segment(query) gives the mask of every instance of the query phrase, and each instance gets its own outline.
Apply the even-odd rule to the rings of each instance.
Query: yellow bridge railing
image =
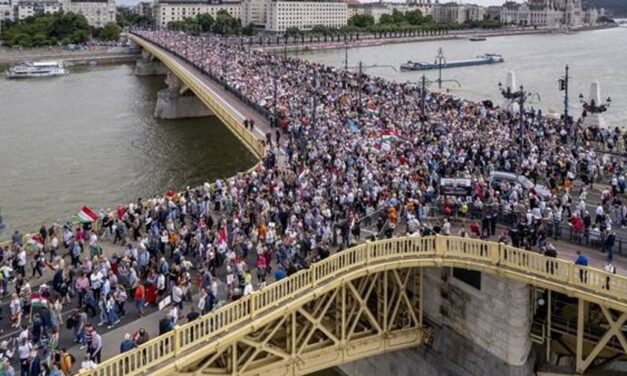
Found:
[[[420,238],[410,237],[394,238],[360,245],[340,252],[297,273],[227,305],[192,322],[176,327],[173,331],[158,337],[131,351],[106,360],[93,370],[84,370],[79,374],[93,376],[116,376],[145,374],[176,361],[181,367],[187,352],[211,342],[238,326],[254,320],[261,315],[271,314],[282,315],[282,308],[288,301],[304,295],[320,285],[334,282],[341,273],[362,271],[373,272],[384,269],[414,267],[457,267],[478,270],[574,296],[627,313],[627,278],[592,268],[580,267],[569,261],[546,257],[540,254],[486,241],[465,238],[433,236]]]

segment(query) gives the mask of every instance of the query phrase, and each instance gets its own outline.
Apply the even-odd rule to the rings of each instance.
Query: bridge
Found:
[[[613,357],[627,354],[627,341],[622,327],[627,319],[627,278],[592,268],[581,267],[569,262],[495,243],[463,238],[437,236],[418,238],[412,237],[396,238],[363,244],[336,254],[302,271],[225,306],[190,323],[185,324],[131,351],[106,360],[94,370],[83,370],[80,375],[99,376],[138,375],[263,375],[305,375],[314,371],[374,355],[427,344],[431,337],[431,329],[423,317],[423,269],[451,267],[474,270],[519,282],[576,299],[576,371],[583,374],[615,336],[620,348],[611,350]],[[604,333],[591,339],[586,328],[593,307],[600,309],[608,324]]]
[[[429,271],[450,269],[471,270],[525,287],[523,294],[541,299],[527,302],[534,318],[528,329],[516,334],[546,347],[547,357],[566,349],[572,352],[572,365],[577,373],[583,373],[592,367],[626,356],[627,348],[624,325],[627,320],[627,278],[596,269],[577,266],[571,262],[491,242],[463,238],[435,237],[405,237],[366,243],[338,253],[310,267],[218,309],[190,323],[185,324],[131,351],[106,360],[93,370],[82,370],[80,375],[99,376],[144,375],[305,375],[318,370],[408,348],[430,347],[437,327],[426,315],[435,294],[446,294],[425,283]],[[269,129],[267,120],[245,105],[237,106],[238,100],[184,59],[136,35],[131,35],[132,40],[144,49],[147,59],[158,59],[178,81],[177,90],[181,93],[191,92],[241,140],[257,158],[261,158],[265,151],[260,139]],[[252,134],[241,126],[244,118],[254,118],[259,126]],[[552,313],[551,299],[560,300],[560,310]],[[565,343],[569,338],[575,342],[571,351]]]
[[[237,106],[242,100],[225,91],[219,84],[188,62],[179,57],[136,35],[130,33],[130,39],[143,49],[143,58],[138,62],[148,74],[167,74],[168,78],[166,81],[174,95],[181,96],[191,93],[195,96],[190,99],[197,100],[209,110],[209,112],[200,112],[202,116],[210,113],[218,118],[249,150],[259,160],[265,153],[264,147],[260,141],[270,129],[267,120],[247,106]],[[246,119],[254,119],[258,127],[252,132],[245,129],[242,122]],[[185,101],[180,105],[196,107],[195,101]],[[180,114],[180,110],[173,110],[173,117],[188,117]],[[158,65],[147,68],[146,66],[156,61],[162,63],[163,67]]]

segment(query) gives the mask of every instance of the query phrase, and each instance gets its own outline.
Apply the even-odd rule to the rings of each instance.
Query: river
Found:
[[[12,227],[31,232],[44,222],[69,220],[84,203],[94,208],[111,208],[118,204],[164,192],[170,187],[177,189],[230,175],[252,165],[253,158],[231,133],[214,118],[176,121],[157,121],[152,115],[158,89],[164,88],[163,77],[135,77],[132,65],[72,68],[70,75],[50,79],[18,81],[0,80],[0,206],[6,222],[11,226],[0,235],[6,239]],[[500,102],[497,87],[498,82],[505,79],[506,71],[515,70],[518,79],[528,90],[540,93],[541,101],[531,104],[546,110],[561,110],[562,97],[556,85],[566,63],[571,66],[571,112],[579,112],[578,93],[587,94],[590,81],[599,79],[604,96],[612,96],[612,104],[605,117],[609,125],[627,125],[627,27],[581,33],[492,37],[483,43],[460,40],[398,44],[349,49],[349,65],[357,65],[360,59],[365,65],[386,64],[397,66],[408,60],[431,60],[440,46],[448,60],[468,58],[486,52],[502,54],[506,60],[504,64],[443,70],[443,78],[460,81],[461,89],[452,83],[444,83],[453,94],[477,100],[490,99]],[[330,50],[298,54],[304,58],[338,66],[343,66],[344,50]],[[421,72],[397,72],[383,68],[372,68],[366,72],[401,81],[418,81]],[[432,80],[436,78],[437,72],[429,71],[426,75]]]
[[[0,208],[9,227],[0,236],[7,239],[13,228],[32,232],[42,224],[70,220],[84,204],[98,210],[165,192],[170,187],[178,189],[229,176],[252,166],[254,158],[218,120],[211,118],[170,121],[158,121],[152,116],[158,90],[165,87],[164,77],[135,77],[132,65],[74,67],[68,76],[36,80],[0,80]]]
[[[348,66],[357,66],[361,59],[364,66],[381,65],[392,65],[397,69],[405,61],[433,61],[440,46],[448,61],[471,58],[484,53],[499,53],[506,59],[504,64],[478,66],[443,70],[443,80],[457,80],[461,85],[461,89],[453,82],[444,83],[445,89],[449,89],[452,94],[475,100],[491,99],[497,104],[501,103],[498,85],[499,80],[505,83],[507,71],[514,70],[518,85],[523,84],[528,91],[539,94],[540,100],[535,97],[530,100],[530,105],[544,110],[561,112],[563,108],[563,96],[558,90],[557,80],[563,75],[565,65],[569,63],[571,76],[570,93],[570,113],[580,115],[579,93],[589,96],[589,85],[592,80],[600,80],[602,98],[611,97],[613,103],[604,117],[610,126],[627,126],[627,28],[608,29],[567,34],[537,34],[514,36],[490,37],[484,42],[471,42],[467,40],[452,40],[396,44],[348,49]],[[298,53],[305,59],[339,67],[344,67],[345,49]],[[418,82],[423,72],[395,72],[390,68],[367,68],[366,73],[404,82],[409,81]],[[424,71],[428,79],[436,81],[438,71]],[[430,89],[437,89],[437,84],[431,84]]]

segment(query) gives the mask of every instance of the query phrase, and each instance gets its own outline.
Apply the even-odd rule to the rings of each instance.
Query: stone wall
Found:
[[[530,289],[528,285],[488,275],[483,272],[480,291],[453,277],[449,268],[428,268],[423,270],[423,299],[425,319],[434,325],[433,343],[416,348],[376,356],[343,365],[338,368],[349,376],[411,376],[415,375],[426,376],[457,375],[461,376],[506,375],[520,376],[533,374],[534,359],[531,340],[529,336],[532,320],[530,306]]]
[[[525,364],[532,345],[529,334],[532,325],[530,287],[526,284],[496,277],[482,272],[481,292],[453,277],[449,268],[427,268],[423,273],[424,315],[433,322],[441,326],[447,326],[463,337],[474,342],[493,355],[513,366],[519,366]]]

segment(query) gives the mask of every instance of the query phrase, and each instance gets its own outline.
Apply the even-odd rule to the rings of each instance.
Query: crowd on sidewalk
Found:
[[[124,316],[146,314],[146,308],[168,299],[171,304],[158,324],[162,334],[181,322],[193,320],[215,308],[223,300],[234,300],[285,277],[361,239],[365,226],[387,237],[402,231],[416,235],[434,233],[451,234],[449,220],[428,227],[425,220],[425,207],[442,201],[447,216],[477,212],[481,221],[461,230],[459,235],[480,237],[495,234],[492,218],[498,209],[512,215],[514,225],[500,240],[553,255],[554,248],[533,232],[557,219],[578,226],[578,217],[586,224],[586,194],[597,180],[606,179],[609,188],[604,189],[592,223],[606,233],[626,222],[627,208],[621,200],[625,189],[624,164],[622,157],[596,153],[584,144],[576,146],[562,123],[535,111],[528,113],[520,144],[518,120],[486,103],[475,103],[439,93],[428,93],[424,104],[419,86],[409,83],[399,83],[300,60],[224,44],[219,38],[191,36],[176,32],[144,31],[141,35],[179,54],[272,114],[275,136],[266,137],[267,153],[256,170],[218,181],[121,206],[112,212],[101,211],[95,230],[90,223],[41,229],[34,244],[34,257],[27,257],[22,234],[15,233],[12,246],[0,250],[2,290],[11,297],[9,319],[20,332],[16,339],[0,343],[6,375],[19,360],[20,375],[68,374],[79,358],[82,368],[92,368],[102,360],[102,327],[115,328]],[[549,197],[515,183],[489,181],[490,171],[514,171],[548,187]],[[472,192],[466,197],[442,198],[439,185],[441,176],[472,179]],[[146,330],[140,329],[120,337],[120,352],[129,351],[150,339]],[[75,342],[85,349],[87,354],[71,354],[58,342],[61,331],[72,331]],[[52,285],[31,286],[30,280],[52,268]],[[111,254],[102,254],[103,239],[116,246]],[[599,131],[585,129],[582,136],[596,139]],[[583,187],[576,193],[572,187],[575,181]],[[576,206],[572,197],[578,197],[585,204]],[[64,315],[64,306],[78,309]]]

